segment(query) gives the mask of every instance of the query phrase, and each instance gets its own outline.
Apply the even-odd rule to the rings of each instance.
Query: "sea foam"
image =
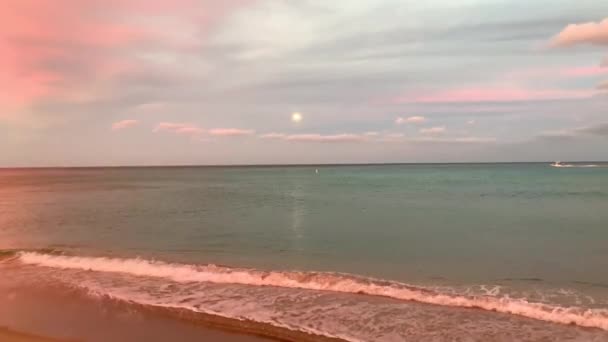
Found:
[[[584,327],[599,328],[608,331],[608,309],[589,309],[574,307],[564,307],[505,297],[488,296],[466,296],[445,294],[397,282],[362,277],[344,274],[323,272],[265,271],[250,269],[243,269],[212,265],[194,265],[170,263],[137,258],[131,259],[53,255],[34,252],[19,252],[19,260],[25,264],[65,269],[87,270],[101,272],[123,273],[136,276],[162,278],[181,283],[198,282],[205,282],[223,284],[235,284],[257,286],[270,286],[311,290],[361,294],[386,297],[402,300],[452,307],[474,308],[521,316],[551,322],[565,324],[574,324]]]

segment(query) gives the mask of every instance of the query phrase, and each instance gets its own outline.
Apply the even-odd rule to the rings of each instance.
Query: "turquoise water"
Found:
[[[94,287],[123,272],[142,277],[141,264],[109,269],[95,257],[110,257],[122,260],[160,260],[173,265],[227,265],[229,273],[238,268],[251,272],[274,271],[293,279],[288,271],[347,273],[369,282],[369,278],[389,280],[428,291],[466,298],[507,298],[546,305],[552,309],[590,310],[594,324],[578,324],[608,330],[608,272],[608,168],[601,164],[596,167],[553,168],[546,164],[440,164],[424,165],[261,167],[94,168],[86,169],[24,169],[0,170],[0,250],[54,249],[59,261],[41,258],[48,255],[41,251],[20,259],[27,264],[65,274],[79,267],[98,272]],[[247,280],[204,278],[169,279],[173,281],[196,281],[227,286],[283,286],[281,282],[249,284]],[[324,327],[313,332],[356,340],[383,340],[382,335],[343,335]],[[115,297],[143,295],[144,291],[124,285]],[[145,292],[146,302],[152,305],[161,298]],[[75,256],[88,258],[76,264],[65,264]],[[169,276],[152,272],[150,282]],[[325,290],[306,285],[294,287],[312,291]],[[384,340],[397,340],[404,335],[384,335]],[[560,319],[522,315],[560,323]],[[297,324],[281,322],[295,329]],[[305,273],[304,282],[314,273]],[[223,301],[218,293],[214,300]],[[388,296],[403,299],[402,295]]]

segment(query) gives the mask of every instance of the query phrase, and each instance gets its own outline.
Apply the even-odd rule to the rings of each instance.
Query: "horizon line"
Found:
[[[358,163],[290,163],[282,164],[276,163],[242,164],[169,164],[165,165],[151,164],[115,165],[85,165],[55,166],[0,166],[0,170],[19,169],[82,169],[105,168],[194,168],[198,167],[202,168],[206,167],[210,168],[233,167],[306,167],[311,166],[329,167],[352,166],[378,166],[421,165],[453,165],[476,164],[541,164],[554,162],[552,159],[545,161],[506,161],[488,162],[480,161],[458,162],[380,162]],[[575,161],[562,161],[568,163],[608,163],[608,161],[590,160],[579,160]]]

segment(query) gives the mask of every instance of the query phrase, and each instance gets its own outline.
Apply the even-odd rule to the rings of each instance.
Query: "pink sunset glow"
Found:
[[[171,15],[182,16],[183,21],[193,23],[201,34],[214,23],[235,8],[249,4],[248,0],[223,1],[221,5],[206,6],[203,10],[198,1],[186,0],[170,1],[166,0],[154,1],[126,0],[92,1],[61,0],[56,1],[8,0],[3,2],[0,14],[0,86],[3,90],[0,100],[3,104],[24,105],[43,99],[77,99],[97,97],[111,90],[104,83],[110,83],[114,77],[133,72],[140,72],[148,68],[137,52],[182,44],[180,39],[152,21],[123,19],[147,15],[160,20]]]
[[[598,76],[608,74],[608,67],[604,66],[594,66],[592,67],[582,67],[565,69],[561,70],[561,75],[569,77],[583,77]]]
[[[120,130],[135,126],[139,124],[139,121],[137,120],[127,119],[129,120],[124,120],[113,123],[111,129],[117,131],[115,130]]]
[[[338,134],[332,135],[310,134],[297,134],[293,135],[286,136],[286,140],[291,141],[319,142],[357,142],[364,141],[365,137],[359,135],[353,134]]]
[[[215,129],[211,129],[208,133],[213,136],[249,136],[255,134],[254,130],[245,129],[231,128],[216,128]]]
[[[588,7],[545,0],[535,9],[495,0],[481,7],[476,1],[456,0],[448,7],[443,0],[423,4],[398,0],[323,2],[305,2],[274,0],[157,0],[5,0],[0,15],[0,164],[132,164],[253,162],[304,162],[301,157],[313,162],[320,154],[329,159],[354,161],[452,158],[435,145],[427,145],[428,151],[407,148],[407,144],[423,141],[443,142],[466,141],[467,137],[496,137],[498,142],[534,141],[537,132],[565,129],[574,118],[591,126],[605,122],[607,64],[604,60],[608,44],[606,6],[602,1]],[[456,20],[465,8],[480,10],[475,28]],[[114,141],[123,147],[97,155],[88,151],[102,151]],[[390,140],[392,150],[381,153],[373,149]],[[494,13],[504,14],[504,25],[495,25]],[[422,16],[427,19],[419,27],[408,24]],[[78,152],[69,137],[81,137]],[[496,155],[486,150],[471,159]],[[150,146],[144,153],[137,153],[141,146]],[[540,10],[552,5],[556,12]],[[302,154],[291,152],[298,144]],[[509,160],[512,155],[497,151]],[[213,143],[214,149],[200,148]],[[244,141],[243,149],[233,148]]]
[[[95,15],[96,2],[76,1],[67,1],[69,6],[58,6],[55,2],[24,0],[9,0],[2,3],[4,8],[0,12],[0,75],[0,86],[9,92],[3,92],[4,100],[19,104],[26,104],[38,98],[53,96],[70,96],[70,92],[82,92],[71,88],[81,81],[77,75],[65,69],[54,67],[52,64],[79,65],[82,75],[95,75],[106,77],[125,67],[125,63],[111,52],[145,39],[147,33],[140,28],[126,25],[119,22],[114,22]],[[106,53],[87,55],[86,50],[95,51],[102,48]]]
[[[164,132],[162,131],[177,133],[175,134],[190,135],[195,135],[200,134],[204,132],[204,130],[195,124],[185,123],[162,122],[158,123],[153,132]]]
[[[528,82],[541,79],[552,80],[574,78],[594,77],[603,75],[604,74],[608,74],[608,67],[601,65],[597,66],[556,67],[548,67],[528,69],[514,70],[507,73],[500,78],[501,81],[509,82],[522,83]]]
[[[394,103],[461,103],[502,102],[535,101],[545,100],[568,99],[587,98],[593,95],[593,92],[588,90],[568,90],[558,89],[538,90],[510,87],[493,87],[467,88],[455,89],[420,95],[401,97],[394,99]]]

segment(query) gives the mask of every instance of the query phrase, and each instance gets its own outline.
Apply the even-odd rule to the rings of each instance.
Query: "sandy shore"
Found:
[[[165,342],[177,339],[181,342],[216,341],[229,342],[261,342],[284,341],[313,342],[338,342],[342,340],[315,336],[263,323],[233,319],[187,310],[156,307],[123,302],[101,297],[92,297],[80,291],[58,285],[42,283],[43,287],[36,284],[12,283],[16,278],[0,278],[0,328],[0,342],[58,342],[73,341],[104,342],[108,341],[119,342],[145,341],[150,342]],[[54,338],[45,338],[41,336],[50,336]]]
[[[81,342],[80,340],[70,339],[58,339],[36,335],[30,334],[28,333],[15,331],[4,327],[0,327],[0,341],[3,342]],[[209,329],[203,328],[202,330],[206,332],[205,337],[212,341],[219,340],[229,342],[256,342],[271,341],[254,336],[237,334],[233,334],[227,333],[221,330]]]
[[[54,339],[38,336],[28,334],[14,331],[4,328],[0,328],[0,341],[5,342],[67,342],[65,341],[61,341]]]

